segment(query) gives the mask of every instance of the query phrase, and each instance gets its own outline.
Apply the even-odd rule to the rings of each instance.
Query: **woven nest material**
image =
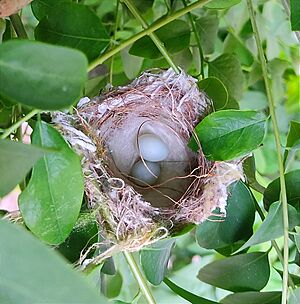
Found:
[[[165,71],[147,71],[127,86],[117,88],[101,96],[90,99],[86,97],[80,100],[75,115],[55,113],[53,120],[71,145],[82,157],[82,164],[85,181],[85,191],[89,206],[96,210],[97,218],[105,239],[110,248],[93,262],[98,262],[104,257],[111,255],[114,251],[125,250],[133,251],[158,240],[189,223],[202,223],[217,207],[224,215],[228,193],[227,188],[230,184],[242,178],[241,162],[211,162],[206,160],[201,150],[196,153],[190,150],[187,145],[193,133],[194,128],[211,110],[211,102],[207,96],[198,89],[195,79],[182,72],[178,76],[170,69]],[[131,168],[136,161],[141,158],[137,143],[139,135],[154,133],[167,145],[169,153],[166,159],[160,163],[161,173],[155,185],[141,185],[131,175]]]

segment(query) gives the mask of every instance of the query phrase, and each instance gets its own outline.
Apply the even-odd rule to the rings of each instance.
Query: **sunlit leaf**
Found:
[[[213,0],[204,6],[211,9],[223,9],[230,8],[230,7],[235,5],[241,2],[241,0]]]
[[[9,192],[14,189],[14,187],[24,179],[26,175],[37,160],[41,158],[45,153],[50,152],[46,149],[43,149],[39,147],[33,145],[29,145],[9,140],[0,140],[0,172],[3,172],[0,176],[0,197],[2,197]]]
[[[203,151],[207,158],[213,160],[229,160],[246,155],[258,147],[262,142],[264,137],[266,120],[263,114],[258,112],[252,111],[226,110],[220,110],[222,111],[215,112],[205,117],[195,128],[195,132],[200,142]],[[193,138],[189,145],[193,150],[197,150],[196,140]]]
[[[45,42],[69,47],[77,49],[85,53],[89,60],[92,60],[99,56],[102,51],[108,46],[110,40],[105,28],[96,14],[91,9],[84,5],[73,3],[64,3],[64,2],[56,5],[51,8],[46,16],[39,23],[35,30],[35,39]]]
[[[58,132],[54,128],[43,122],[37,122],[32,139],[32,142],[43,147],[51,147],[60,150],[58,153],[49,153],[36,163],[33,169],[31,178],[28,185],[19,197],[19,205],[22,216],[26,224],[31,231],[41,239],[50,244],[58,244],[64,241],[70,233],[78,217],[83,197],[83,179],[79,157],[67,144]]]
[[[39,241],[24,229],[15,224],[0,220],[0,242],[6,246],[0,246],[0,266],[1,270],[0,291],[0,303],[18,304],[23,303],[38,303],[42,304],[51,303],[68,304],[73,303],[84,304],[88,303],[99,304],[104,304],[108,302],[104,297],[99,294],[97,290],[92,288],[85,278],[76,271],[51,249]]]
[[[268,254],[263,252],[253,252],[251,253],[241,254],[213,262],[205,266],[199,271],[198,278],[202,281],[217,287],[235,292],[246,291],[259,291],[266,285],[269,279],[270,271],[268,258]]]
[[[167,265],[169,259],[170,253],[175,241],[174,239],[169,239],[165,240],[161,240],[141,250],[140,255],[141,263],[145,274],[149,282],[150,282],[154,285],[159,285],[163,280],[165,276]]]
[[[0,67],[1,71],[0,92],[0,96],[4,99],[14,103],[20,103],[27,106],[45,110],[53,110],[62,109],[70,106],[79,99],[87,77],[87,61],[84,55],[78,51],[63,47],[54,46],[38,42],[26,40],[11,40],[0,45]]]

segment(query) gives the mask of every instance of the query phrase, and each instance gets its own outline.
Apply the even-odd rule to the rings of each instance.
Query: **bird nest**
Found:
[[[165,71],[157,70],[146,71],[129,85],[111,90],[100,96],[90,99],[86,97],[80,100],[74,114],[55,113],[53,120],[71,146],[82,156],[82,165],[85,181],[85,192],[88,204],[95,212],[107,250],[89,262],[97,263],[117,251],[125,250],[135,251],[160,239],[168,236],[191,223],[198,224],[208,218],[217,207],[224,216],[228,193],[227,187],[242,177],[241,162],[213,162],[206,159],[200,147],[196,153],[187,147],[195,127],[212,109],[211,100],[197,88],[196,80],[183,72],[176,74],[170,69]],[[141,154],[139,139],[146,134],[151,134],[158,138],[166,146],[167,156],[156,164],[159,168],[159,174],[152,172],[149,164]],[[149,183],[134,176],[132,168],[137,162],[141,162],[141,166],[153,176],[154,182]],[[87,252],[83,255],[82,260],[87,256]],[[100,245],[95,243],[93,247]]]

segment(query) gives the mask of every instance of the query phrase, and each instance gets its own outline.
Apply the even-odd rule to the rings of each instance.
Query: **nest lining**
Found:
[[[54,114],[53,120],[69,142],[82,157],[82,165],[85,178],[85,192],[90,207],[97,210],[97,219],[107,242],[113,246],[96,261],[111,254],[116,250],[125,250],[134,251],[159,239],[166,236],[177,227],[190,223],[201,223],[218,207],[224,215],[226,211],[227,188],[230,184],[242,178],[241,161],[227,162],[210,162],[206,160],[201,150],[196,153],[191,151],[187,145],[195,127],[211,110],[211,102],[207,96],[198,89],[195,79],[182,72],[178,75],[170,69],[165,71],[157,70],[147,71],[127,86],[117,88],[101,96],[90,99],[86,97],[80,100],[75,115],[70,115],[59,112]],[[130,176],[130,171],[134,163],[141,158],[137,144],[138,136],[151,133],[163,139],[170,152],[166,160],[160,163],[162,172],[155,186],[142,186]]]

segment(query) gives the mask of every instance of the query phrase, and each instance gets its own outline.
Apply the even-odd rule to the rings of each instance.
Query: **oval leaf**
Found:
[[[269,279],[270,270],[267,253],[261,252],[254,252],[234,256],[213,262],[205,266],[199,271],[198,278],[202,281],[217,287],[235,292],[246,291],[259,291],[266,285]]]
[[[70,106],[79,99],[87,77],[87,61],[84,55],[78,51],[62,47],[53,46],[33,41],[23,40],[13,40],[3,43],[0,47],[0,67],[1,71],[0,92],[0,96],[5,99],[14,103],[20,103],[32,107],[44,110],[52,110],[65,108]]]
[[[237,293],[229,295],[223,299],[222,299],[220,303],[225,304],[239,304],[243,303],[252,304],[280,304],[281,302],[281,297],[282,293],[278,291],[274,292],[249,292]]]
[[[239,61],[235,55],[231,54],[223,54],[208,64],[208,75],[213,76],[221,80],[227,89],[229,95],[229,99],[239,100],[242,96],[243,90],[243,75],[241,65]]]
[[[164,281],[165,284],[175,293],[189,302],[193,304],[217,304],[217,302],[211,301],[204,298],[198,296],[180,287],[171,281],[167,278],[165,278]]]
[[[29,145],[9,140],[0,140],[0,172],[5,173],[0,175],[0,197],[2,197],[8,193],[13,190],[16,185],[19,184],[29,171],[36,161],[42,157],[47,151],[46,149],[42,149],[33,145]]]
[[[31,8],[33,13],[37,20],[40,20],[48,14],[50,10],[54,5],[58,4],[58,1],[56,0],[34,0],[31,4]],[[60,4],[62,2],[70,2],[73,0],[60,0]]]
[[[219,110],[225,107],[228,101],[228,93],[226,88],[222,82],[218,78],[214,77],[208,77],[198,82],[198,88],[202,90],[212,99],[214,107],[215,110]]]
[[[107,300],[88,284],[84,277],[74,270],[57,254],[26,231],[17,225],[0,220],[0,242],[6,246],[0,246],[0,265],[1,269],[0,292],[0,303],[20,304],[21,303],[38,303],[42,304],[51,303],[68,304],[73,303],[84,304],[88,303],[99,304],[103,304],[108,302]]]
[[[272,204],[270,208],[269,212],[267,216],[263,222],[254,234],[239,250],[239,251],[251,246],[273,240],[279,237],[283,236],[284,232],[283,224],[282,211],[282,203],[277,202]],[[300,219],[296,209],[288,204],[289,224],[289,229],[292,230],[295,226],[300,224]]]
[[[241,0],[213,0],[204,6],[211,9],[223,9],[230,8],[230,7],[235,5],[241,2]]]
[[[208,159],[218,161],[229,160],[243,156],[249,153],[258,147],[262,142],[264,137],[266,120],[263,114],[253,111],[227,110],[223,110],[221,111],[215,112],[205,117],[195,128],[195,133],[199,140],[204,153]],[[197,150],[197,145],[195,139],[192,139],[189,145],[193,150]]]
[[[49,12],[39,23],[35,30],[35,38],[41,41],[70,47],[78,49],[85,53],[89,60],[92,60],[99,56],[102,51],[108,46],[110,40],[105,28],[98,17],[91,9],[84,5],[73,3],[59,3],[51,8]]]
[[[189,46],[190,38],[190,29],[187,23],[181,20],[174,20],[156,31],[154,32],[157,36],[165,46],[168,52],[172,53],[176,53]],[[152,41],[150,37],[147,36],[140,39],[133,44],[129,51],[130,54],[141,57],[152,59],[160,58],[162,55],[158,49]],[[180,43],[177,42],[180,41]]]
[[[252,234],[252,228],[255,216],[255,206],[251,195],[247,187],[242,182],[238,182],[230,186],[228,192],[230,193],[227,204],[226,217],[223,219],[219,217],[214,217],[207,220],[198,226],[196,232],[196,238],[199,245],[204,248],[211,249],[221,248],[234,243],[237,241],[247,238]]]
[[[300,189],[299,185],[300,183],[300,169],[292,171],[291,171],[285,174],[285,179],[288,203],[293,206],[299,211],[300,211]],[[266,190],[265,190],[263,199],[266,210],[268,210],[271,204],[279,200],[280,196],[280,180],[281,179],[277,178],[269,184]]]
[[[45,147],[51,147],[61,150],[56,153],[50,153],[42,159],[37,162],[33,169],[32,175],[28,185],[19,197],[19,205],[22,216],[26,224],[31,231],[41,239],[50,244],[58,244],[64,241],[70,233],[78,217],[83,197],[83,179],[79,157],[76,154],[67,144],[58,132],[53,128],[43,122],[37,122],[32,139],[33,143]]]
[[[171,250],[175,242],[175,239],[166,239],[168,240],[163,240],[156,242],[156,243],[141,250],[140,254],[140,258],[143,269],[148,281],[154,285],[159,285],[164,279]]]

